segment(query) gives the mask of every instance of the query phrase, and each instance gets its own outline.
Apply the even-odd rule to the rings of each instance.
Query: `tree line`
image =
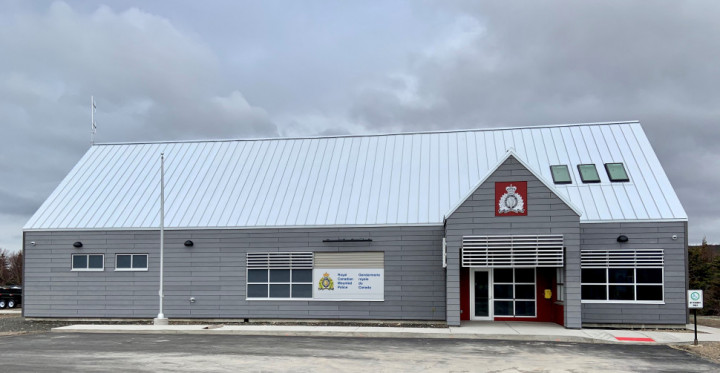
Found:
[[[699,314],[708,315],[720,315],[720,245],[709,245],[704,238],[701,245],[688,247],[689,277],[689,289],[703,289],[704,303],[704,308],[698,311]]]
[[[22,285],[23,277],[23,254],[22,250],[15,252],[10,252],[5,249],[0,249],[0,286],[17,285]]]

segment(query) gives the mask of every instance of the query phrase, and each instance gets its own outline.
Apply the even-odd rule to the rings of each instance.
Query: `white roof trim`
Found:
[[[471,188],[471,189],[462,200],[451,209],[449,213],[445,214],[445,217],[448,217],[454,213],[464,202],[468,200],[479,187],[486,182],[488,178],[496,172],[504,162],[512,156],[513,157],[534,176],[569,207],[579,216],[582,216],[582,211],[580,210],[559,192],[540,175],[536,172],[516,154],[512,148],[507,150],[505,155],[481,180]]]
[[[164,230],[169,231],[192,230],[241,230],[264,229],[347,229],[356,228],[360,229],[369,228],[402,228],[425,227],[442,227],[444,223],[421,223],[419,224],[381,224],[359,225],[303,225],[283,226],[279,225],[275,226],[222,226],[200,227],[165,227]],[[53,232],[61,230],[64,231],[152,231],[158,231],[161,227],[117,227],[105,228],[102,227],[98,228],[61,228],[23,229],[23,232]]]
[[[587,220],[579,222],[582,224],[597,224],[620,223],[659,223],[682,222],[688,222],[688,218],[675,218],[671,219],[656,219],[634,220]]]
[[[247,230],[256,229],[260,230],[271,229],[330,229],[334,228],[341,229],[350,229],[355,228],[359,229],[368,228],[402,228],[425,227],[442,227],[444,223],[429,223],[427,224],[386,224],[364,225],[324,225],[302,226],[249,226],[227,227],[165,227],[165,231],[200,230]],[[160,227],[125,227],[123,228],[113,227],[111,228],[65,228],[61,229],[55,228],[31,229],[23,229],[23,232],[45,232],[68,231],[72,232],[93,231],[158,231]],[[659,223],[682,222],[687,222],[689,219],[649,219],[645,220],[602,220],[580,221],[580,224],[602,224],[625,223]]]
[[[205,139],[183,140],[157,141],[121,142],[97,143],[92,145],[96,146],[129,145],[152,144],[167,144],[190,143],[200,142],[204,143],[221,142],[239,142],[290,140],[321,139],[348,138],[371,137],[379,137],[405,135],[430,134],[456,133],[471,132],[484,132],[531,129],[569,127],[590,126],[624,124],[639,123],[638,119],[628,121],[591,122],[583,123],[572,123],[531,126],[513,126],[482,128],[427,131],[415,131],[391,133],[365,134],[334,135],[316,136],[282,137],[273,137],[241,139]]]

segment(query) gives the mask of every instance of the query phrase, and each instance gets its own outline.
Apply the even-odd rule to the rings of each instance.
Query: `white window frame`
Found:
[[[538,303],[537,298],[537,269],[533,267],[532,268],[522,267],[515,267],[511,268],[493,268],[492,279],[492,308],[493,312],[492,313],[493,317],[508,318],[537,318],[537,307]],[[530,301],[532,300],[534,304],[534,314],[531,316],[516,316],[516,301]],[[494,312],[495,308],[495,301],[511,301],[513,306],[513,315],[499,315]],[[513,298],[511,299],[495,297],[494,286],[497,285],[512,285],[513,291]],[[533,299],[521,299],[517,298],[516,285],[533,285]],[[516,277],[516,269],[533,269],[533,282],[517,282]],[[509,269],[512,271],[513,279],[511,283],[507,282],[496,282],[495,271],[499,269]]]
[[[492,321],[494,317],[494,313],[493,282],[493,268],[470,268],[470,320],[475,320]],[[488,284],[487,282],[488,290],[488,316],[475,316],[475,298],[476,294],[475,289],[475,284],[477,272],[484,272],[488,274]]]
[[[312,276],[312,272],[314,265],[314,252],[272,252],[270,253],[247,253],[247,259],[245,283],[246,287],[246,300],[253,301],[313,301],[312,289],[313,283]],[[286,298],[274,298],[270,297],[270,286],[274,284],[277,285],[289,285],[290,289],[290,296]],[[274,282],[270,281],[270,270],[275,269],[290,270],[290,282]],[[248,297],[249,285],[267,285],[267,297]],[[311,289],[310,297],[293,297],[292,290],[292,285],[310,285]],[[249,270],[267,270],[267,281],[263,282],[249,282]],[[308,282],[293,281],[293,269],[298,270],[310,270],[312,279]]]
[[[312,278],[312,269],[300,268],[267,268],[267,281],[263,282],[250,282],[246,280],[246,300],[303,300],[308,301],[313,300],[312,287],[313,283]],[[270,285],[288,285],[290,294],[288,298],[274,298],[270,297]],[[290,282],[274,282],[270,280],[270,270],[290,270]],[[266,285],[268,297],[248,297],[247,289],[251,285]],[[309,297],[293,297],[292,289],[294,285],[311,285],[311,292]],[[293,281],[293,270],[309,270],[311,273],[311,281],[307,282],[297,281]],[[263,270],[256,268],[252,268],[247,270]]]
[[[665,293],[664,272],[664,249],[624,249],[620,250],[608,249],[588,249],[586,250],[581,250],[581,275],[583,269],[605,269],[605,283],[584,283],[581,276],[581,296],[582,298],[582,286],[587,285],[605,285],[606,296],[604,300],[581,300],[582,303],[605,303],[628,304],[665,304],[664,297]],[[637,286],[662,286],[662,300],[637,300]],[[625,286],[632,285],[634,289],[634,296],[635,300],[613,300],[609,299],[610,293],[610,286]],[[661,283],[637,283],[637,269],[661,269]],[[609,276],[609,269],[633,269],[633,283],[611,283]]]
[[[148,271],[149,267],[149,255],[147,254],[124,253],[117,253],[115,256],[115,271]],[[118,268],[118,256],[122,256],[120,255],[126,255],[131,257],[130,264],[131,262],[131,267],[129,268]],[[133,265],[133,257],[136,256],[145,256],[146,258],[146,267],[144,268],[136,268],[132,267]]]
[[[605,283],[585,283],[581,281],[581,295],[582,293],[582,286],[589,285],[600,286],[604,285],[606,298],[605,300],[581,300],[582,303],[606,303],[629,304],[665,304],[664,297],[665,293],[664,274],[664,268],[659,266],[628,267],[582,267],[582,269],[605,269]],[[637,290],[638,286],[662,286],[662,300],[637,300]],[[637,269],[661,269],[661,283],[637,283]],[[610,295],[610,286],[632,286],[633,288],[635,300],[613,300],[609,299]],[[633,283],[618,283],[610,282],[609,273],[610,269],[633,269]]]
[[[71,257],[71,271],[84,272],[99,272],[104,271],[105,267],[104,256],[104,254],[94,254],[90,253],[88,254],[72,254]],[[101,256],[102,258],[102,268],[89,268],[89,262],[90,264],[89,256]],[[86,268],[75,268],[74,265],[74,257],[77,256],[86,256],[87,258],[86,262],[88,267]]]

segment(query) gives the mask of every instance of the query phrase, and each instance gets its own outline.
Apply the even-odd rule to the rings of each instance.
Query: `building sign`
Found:
[[[702,309],[703,307],[703,291],[701,290],[688,290],[688,308],[691,309]]]
[[[495,182],[495,216],[527,216],[527,181],[518,181],[516,182]]]
[[[313,271],[313,299],[326,300],[361,300],[380,301],[384,300],[384,269],[345,269],[315,268]]]

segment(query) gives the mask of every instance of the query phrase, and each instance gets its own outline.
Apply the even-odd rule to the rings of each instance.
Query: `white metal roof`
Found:
[[[164,151],[166,159],[166,228],[282,227],[437,224],[504,158],[510,148],[528,166],[582,213],[581,222],[656,220],[687,220],[686,215],[639,122],[608,123],[381,135],[278,139],[106,144],[92,146],[25,226],[24,230],[157,228],[159,224],[160,153]],[[610,183],[603,163],[624,162],[631,182]],[[553,185],[549,165],[567,164],[572,174],[573,184]],[[594,162],[602,181],[597,184],[582,184],[576,165]]]

